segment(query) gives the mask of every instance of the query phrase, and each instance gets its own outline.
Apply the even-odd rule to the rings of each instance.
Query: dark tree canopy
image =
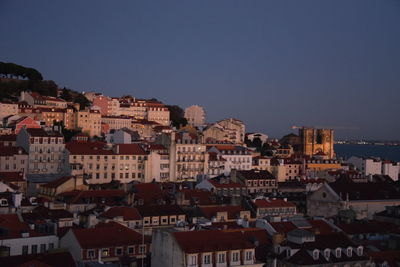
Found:
[[[0,62],[0,75],[1,75],[7,78],[27,79],[33,81],[39,81],[43,80],[42,74],[34,68],[30,68],[15,64],[16,63],[10,63]]]
[[[187,121],[184,117],[184,113],[183,109],[176,105],[167,105],[168,110],[169,108],[170,114],[170,119],[174,127],[179,128],[183,126],[187,125]]]

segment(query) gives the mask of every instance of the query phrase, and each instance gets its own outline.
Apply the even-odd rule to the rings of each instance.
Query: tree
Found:
[[[79,94],[74,98],[74,102],[77,103],[81,104],[80,105],[80,110],[86,109],[84,108],[90,106],[90,102],[91,103],[83,94]]]
[[[169,108],[170,114],[170,119],[174,127],[179,128],[187,125],[187,121],[185,117],[184,119],[184,113],[183,109],[176,105],[167,105],[168,110]]]
[[[72,100],[72,96],[70,92],[70,90],[69,90],[64,87],[62,90],[62,94],[61,92],[60,98],[65,100],[66,101],[70,101]]]

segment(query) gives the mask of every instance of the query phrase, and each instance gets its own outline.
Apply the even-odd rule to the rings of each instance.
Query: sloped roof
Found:
[[[139,220],[143,219],[142,218],[136,208],[134,207],[116,206],[118,207],[113,207],[109,209],[99,216],[111,219],[112,219],[116,217],[122,217],[124,221]]]
[[[110,222],[105,224],[98,224],[95,228],[85,229],[73,229],[71,230],[75,236],[81,247],[85,249],[96,248],[114,247],[131,245],[138,244],[142,244],[142,235],[135,231],[118,223],[114,222]],[[149,238],[146,235],[145,242],[148,243],[150,242]]]
[[[216,251],[222,251],[240,249],[245,249],[254,248],[255,246],[246,240],[245,236],[240,232],[225,232],[218,230],[203,230],[199,231],[177,232],[172,233],[177,242],[183,251],[187,253],[211,252]]]

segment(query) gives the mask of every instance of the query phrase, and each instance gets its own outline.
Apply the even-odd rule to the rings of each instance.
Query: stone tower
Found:
[[[324,152],[329,159],[334,158],[335,156],[333,144],[334,144],[334,134],[333,129],[319,129],[304,127],[299,128],[299,135],[302,141],[302,151],[303,155],[312,156],[320,152]]]

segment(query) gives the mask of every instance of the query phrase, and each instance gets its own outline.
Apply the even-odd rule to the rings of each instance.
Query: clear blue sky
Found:
[[[41,71],[45,78],[54,80],[60,86],[82,91],[96,90],[113,97],[128,94],[142,98],[157,98],[169,104],[177,104],[183,108],[196,103],[205,107],[210,122],[231,116],[245,121],[248,131],[261,131],[276,137],[291,132],[291,125],[335,126],[339,137],[400,139],[400,1],[396,0],[353,0],[314,1],[220,0],[100,1],[40,1],[1,0],[0,5],[0,60],[33,67]]]

